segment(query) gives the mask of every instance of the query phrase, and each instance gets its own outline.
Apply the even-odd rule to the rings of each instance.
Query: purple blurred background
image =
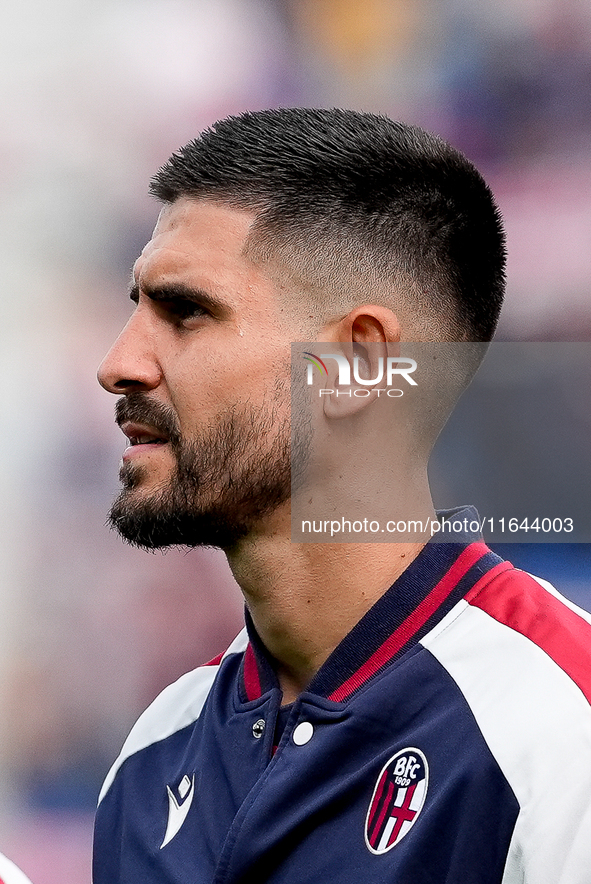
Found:
[[[95,382],[96,367],[130,311],[126,290],[132,263],[151,232],[158,209],[147,196],[147,180],[171,152],[217,118],[243,110],[282,105],[346,106],[380,112],[436,130],[466,152],[488,177],[505,216],[509,242],[508,299],[499,334],[502,340],[591,340],[591,7],[586,0],[218,0],[24,0],[17,4],[4,1],[0,15],[0,68],[2,72],[0,153],[2,293],[0,300],[2,431],[0,542],[0,656],[3,714],[0,729],[0,846],[39,884],[85,884],[89,881],[91,822],[99,786],[135,717],[165,684],[224,648],[240,626],[242,602],[221,555],[211,551],[151,555],[128,549],[103,526],[115,489],[123,438],[113,423],[113,401]],[[556,582],[565,593],[590,607],[588,546],[514,548],[514,559]]]

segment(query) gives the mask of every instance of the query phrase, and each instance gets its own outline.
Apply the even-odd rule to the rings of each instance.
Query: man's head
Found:
[[[491,193],[480,174],[462,154],[436,136],[385,117],[346,110],[288,108],[244,114],[221,121],[172,156],[153,179],[150,192],[167,204],[182,197],[217,200],[257,214],[247,245],[249,254],[289,277],[290,286],[313,312],[319,328],[329,316],[365,302],[379,303],[395,310],[408,337],[414,340],[488,341],[493,337],[503,297],[505,253],[501,221]]]
[[[117,418],[132,442],[124,456],[122,492],[111,511],[112,522],[126,538],[143,546],[214,544],[228,549],[253,532],[275,530],[287,511],[290,495],[290,342],[301,340],[372,342],[383,340],[486,341],[493,335],[502,298],[504,258],[503,234],[491,194],[477,171],[450,146],[423,131],[376,116],[345,111],[288,109],[246,114],[224,120],[173,156],[152,180],[152,192],[165,204],[153,236],[135,265],[131,295],[138,307],[101,367],[99,377],[104,387],[122,395]],[[305,439],[295,440],[305,460]]]

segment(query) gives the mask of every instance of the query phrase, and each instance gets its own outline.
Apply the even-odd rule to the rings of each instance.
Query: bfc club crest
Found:
[[[428,764],[424,754],[416,748],[405,748],[389,759],[379,775],[370,804],[365,825],[365,839],[368,849],[375,854],[382,854],[392,849],[410,830],[416,821],[423,807],[428,787]]]

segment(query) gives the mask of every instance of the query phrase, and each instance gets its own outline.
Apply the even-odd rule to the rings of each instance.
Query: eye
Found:
[[[200,318],[204,316],[208,315],[208,311],[198,303],[193,300],[184,298],[173,298],[175,299],[159,300],[158,302],[159,308],[171,318],[180,322],[187,320]]]

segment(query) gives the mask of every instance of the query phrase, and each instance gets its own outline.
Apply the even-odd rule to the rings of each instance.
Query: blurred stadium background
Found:
[[[222,649],[240,627],[241,602],[222,557],[213,551],[151,555],[127,549],[103,525],[115,489],[122,439],[112,420],[113,402],[95,383],[95,369],[129,313],[126,291],[131,265],[151,232],[157,209],[147,196],[147,180],[172,151],[216,119],[231,113],[277,105],[352,106],[415,122],[444,135],[482,167],[505,214],[509,245],[509,292],[500,332],[501,340],[591,341],[591,5],[585,0],[104,0],[4,0],[0,14],[1,113],[0,156],[2,293],[0,299],[1,430],[0,597],[0,846],[39,884],[82,884],[89,881],[92,813],[100,783],[135,717],[165,684]],[[513,559],[556,581],[567,594],[591,607],[589,546],[515,547]],[[578,405],[579,420],[590,423],[585,397]]]

